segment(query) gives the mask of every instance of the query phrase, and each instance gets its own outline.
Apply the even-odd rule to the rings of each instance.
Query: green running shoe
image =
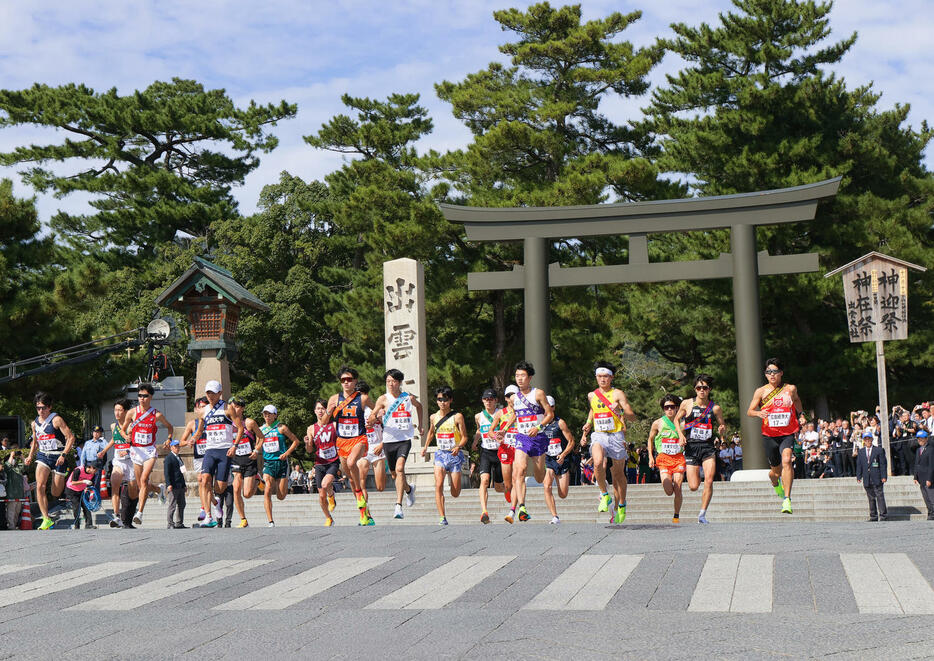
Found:
[[[598,512],[608,512],[610,504],[612,499],[608,493],[604,493],[601,497],[598,507]]]
[[[527,521],[531,518],[525,506],[521,505],[518,509],[518,519],[523,522]]]
[[[616,509],[615,519],[614,522],[619,524],[625,522],[626,512],[626,505],[619,505]]]
[[[42,522],[38,529],[41,530],[46,530],[52,528],[54,525],[54,521],[50,518],[43,518]]]
[[[785,514],[792,514],[792,510],[791,499],[787,496],[783,501],[781,512]]]
[[[780,481],[779,484],[775,485],[773,488],[775,492],[779,497],[780,498],[784,499],[785,497],[785,493],[782,485]]]

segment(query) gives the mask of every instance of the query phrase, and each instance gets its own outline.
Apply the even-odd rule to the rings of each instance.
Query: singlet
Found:
[[[136,418],[131,424],[130,430],[131,440],[131,445],[138,447],[146,447],[151,446],[155,443],[155,439],[157,427],[156,422],[156,416],[157,410],[151,406],[144,414],[141,406],[137,406],[136,411]]]
[[[196,424],[195,433],[198,433],[198,434],[194,442],[193,453],[194,458],[203,458],[207,448],[207,439],[205,434],[204,425]],[[198,431],[200,426],[201,430],[199,434]],[[200,421],[195,422],[199,423]]]
[[[492,425],[493,417],[496,411],[491,416],[484,408],[479,415],[481,422],[478,426],[478,430],[481,436],[481,445],[482,449],[495,450],[499,447],[499,442],[491,436],[490,432]]]
[[[205,424],[206,450],[222,449],[227,450],[233,446],[235,424],[226,414],[226,402],[220,398],[215,406],[205,411],[204,418]]]
[[[677,455],[682,453],[679,437],[677,430],[673,422],[666,415],[661,418],[662,424],[654,439],[655,449],[657,454]]]
[[[505,432],[503,441],[503,445],[507,447],[516,447],[516,440],[517,430],[515,417]],[[504,412],[504,415],[511,415],[515,411],[510,409],[508,413]]]
[[[244,432],[239,443],[238,443],[234,454],[239,457],[249,456],[253,451],[255,447],[255,434],[246,427],[246,422],[244,419]]]
[[[459,444],[462,441],[460,431],[455,422],[456,412],[447,418],[441,425],[437,427],[435,434],[437,445],[439,450],[450,451],[454,448],[455,444]],[[441,417],[440,412],[432,415],[432,423],[434,426]]]
[[[371,453],[373,448],[383,442],[384,429],[378,420],[373,427],[366,427],[366,433],[368,449]],[[372,412],[371,408],[367,407],[364,412],[365,419],[368,419]]]
[[[549,441],[547,448],[547,456],[558,457],[567,447],[567,441],[559,426],[560,418],[556,417],[554,420],[543,428],[543,433]]]
[[[315,464],[329,464],[337,461],[336,431],[334,423],[329,423],[323,426],[315,423],[312,432],[312,439],[315,449]]]
[[[335,410],[333,415],[337,420],[337,433],[338,437],[346,439],[355,439],[365,435],[366,431],[364,412],[362,404],[362,395],[358,392],[350,401],[341,408]]]
[[[521,392],[514,395],[513,402],[516,414],[516,429],[519,434],[527,435],[531,428],[541,425],[541,422],[544,416],[544,409],[536,402],[537,388],[532,388],[527,395],[523,395]]]
[[[58,414],[52,411],[47,417],[44,423],[40,423],[37,416],[34,422],[35,434],[39,451],[46,454],[53,453],[59,453],[64,449],[65,439],[63,432],[53,426],[53,420]]]
[[[599,392],[604,395],[611,404],[613,403],[613,395],[617,389],[612,389],[608,395],[599,389],[592,392],[594,396],[590,398],[590,407],[593,413],[593,430],[602,433],[614,433],[626,430],[621,418],[614,415],[604,402],[598,397],[597,393]]]
[[[684,418],[683,428],[689,442],[695,442],[712,443],[712,429],[713,411],[715,404],[712,400],[708,400],[708,406],[702,408],[698,405],[694,404],[691,409],[690,413]]]
[[[112,432],[113,446],[115,451],[125,452],[129,450],[131,446],[130,442],[123,436],[119,423],[115,423]]]
[[[783,385],[778,393],[760,406],[761,410],[768,413],[768,417],[762,420],[762,432],[765,436],[777,437],[795,434],[800,429],[792,397],[785,395],[785,385]]]
[[[387,420],[384,415],[383,432],[383,441],[391,443],[410,440],[414,437],[413,416],[413,409],[411,395],[404,393],[405,397],[400,397],[401,401],[393,408],[397,399],[387,392],[384,396],[386,403],[386,411],[392,411]]]
[[[286,437],[279,430],[280,423],[276,420],[270,425],[263,425],[261,428],[264,438],[262,449],[263,449],[263,457],[266,462],[278,460],[280,455],[287,450],[287,446]]]

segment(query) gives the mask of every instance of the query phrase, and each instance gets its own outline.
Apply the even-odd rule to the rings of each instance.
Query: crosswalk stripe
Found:
[[[391,560],[391,557],[361,557],[359,558],[338,558],[276,583],[254,591],[228,602],[215,606],[212,610],[279,610],[287,608]]]
[[[270,560],[223,560],[186,570],[127,589],[100,597],[74,606],[65,610],[131,610],[212,582],[267,564]]]
[[[709,554],[694,590],[688,610],[696,612],[771,612],[772,607],[774,555],[733,554]]]
[[[24,565],[4,565],[0,566],[0,575],[25,571],[41,566],[41,565],[26,564]]]
[[[459,556],[401,588],[368,605],[366,609],[438,609],[448,604],[517,557],[514,555],[506,556]]]
[[[735,578],[740,558],[740,554],[709,554],[697,583],[687,611],[710,612],[725,612],[730,610],[735,582]]]
[[[603,610],[642,559],[643,555],[583,555],[557,577],[531,601],[522,608],[530,610]]]
[[[908,556],[903,553],[882,553],[875,556],[903,611],[907,614],[934,614],[934,591]]]
[[[773,595],[773,569],[774,555],[743,554],[740,559],[730,607],[730,612],[771,612]]]
[[[902,614],[903,612],[893,591],[873,554],[844,553],[839,555],[860,613],[887,614]]]
[[[152,565],[155,561],[122,561],[103,563],[61,573],[16,586],[0,590],[0,605],[7,606],[19,603],[43,596],[63,591],[117,574]]]

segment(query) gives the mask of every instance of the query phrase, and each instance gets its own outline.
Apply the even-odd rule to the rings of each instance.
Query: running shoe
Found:
[[[490,518],[488,512],[484,511],[481,516],[480,521],[483,524],[489,524],[490,522]]]
[[[333,511],[336,507],[336,502],[335,498],[333,494],[329,494],[327,497],[329,511]]]
[[[515,515],[515,511],[511,509],[509,509],[506,513],[504,520],[508,523],[512,524],[514,521]]]
[[[247,519],[243,518],[245,519],[241,519],[241,521],[237,527],[240,528],[245,528],[249,526]]]
[[[142,524],[142,512],[139,510],[137,510],[132,519],[133,523],[137,525],[138,526]]]
[[[403,510],[401,504],[396,504],[394,508],[394,519],[403,519],[404,515]]]
[[[671,522],[676,524],[680,522],[679,516],[673,516],[672,520],[673,521]]]
[[[707,519],[706,518],[705,514],[699,514],[698,517],[698,523],[704,524],[708,524],[709,523]]]
[[[269,528],[273,528],[275,527],[275,523],[273,521],[269,521],[267,527]]]
[[[218,521],[222,521],[224,518],[223,504],[221,500],[217,500],[214,505],[215,509],[214,511],[215,517]]]
[[[327,518],[324,524],[325,527],[329,527],[333,526],[334,522],[333,518],[328,517],[330,518]]]
[[[406,501],[405,503],[407,507],[413,507],[415,503],[415,496],[416,486],[411,483],[409,492],[405,495]]]
[[[118,528],[122,526],[122,522],[115,516],[111,514],[111,520],[110,518],[109,524],[111,528]]]
[[[519,521],[523,522],[527,521],[531,518],[524,504],[519,506],[518,511],[518,515]]]
[[[778,484],[773,487],[774,490],[778,497],[784,499],[785,497],[785,493],[783,487],[783,486],[780,481]]]
[[[445,526],[449,525],[447,520],[446,517],[441,516],[439,521],[439,525],[441,526]]]
[[[598,507],[598,512],[607,512],[611,504],[612,498],[608,493],[605,493],[601,496]]]
[[[204,508],[201,508],[198,517],[198,521],[203,521],[206,517],[206,512]]]
[[[626,505],[625,504],[617,506],[614,519],[614,523],[622,523],[625,521],[626,513]]]
[[[560,524],[560,520],[558,516],[554,516],[550,522],[550,524],[555,525],[556,525]]]
[[[366,521],[362,524],[365,526],[375,526],[375,521],[372,517],[368,515],[365,520]]]
[[[201,527],[206,528],[214,528],[218,526],[218,522],[213,519],[210,519],[207,523],[202,525]]]
[[[792,514],[792,506],[790,497],[786,497],[783,501],[781,511],[784,514]]]
[[[165,483],[159,483],[159,497],[160,503],[165,504],[166,500],[166,487]]]

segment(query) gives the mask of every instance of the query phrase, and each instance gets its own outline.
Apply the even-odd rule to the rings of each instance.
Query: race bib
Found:
[[[690,429],[690,439],[694,440],[703,441],[709,440],[712,436],[712,426],[707,426],[696,425]]]
[[[549,444],[547,449],[547,453],[549,456],[556,457],[561,454],[562,450],[560,439],[552,439]]]
[[[791,418],[791,414],[790,410],[785,412],[769,413],[767,422],[769,427],[778,428],[788,426]]]
[[[206,440],[203,438],[195,442],[195,446],[197,453],[201,455],[205,454],[207,444]]]
[[[407,431],[411,429],[412,425],[412,414],[408,411],[398,410],[392,413],[392,414],[387,422],[387,426],[395,430]]]
[[[280,444],[278,436],[273,437],[265,437],[264,439],[263,448],[264,452],[270,453],[275,453],[279,451]]]
[[[681,453],[681,447],[680,443],[676,440],[664,440],[662,443],[662,453],[669,455],[676,455]]]
[[[382,442],[382,436],[381,431],[377,428],[367,428],[366,432],[368,447],[370,448],[374,447]]]
[[[128,451],[130,447],[130,442],[123,441],[114,444],[114,449],[120,451]]]
[[[352,418],[338,418],[338,435],[345,438],[352,438],[360,435],[359,432],[359,425],[357,420]]]
[[[206,441],[212,443],[223,443],[227,441],[227,424],[216,424],[214,425],[208,425],[206,431]]]
[[[140,446],[146,446],[151,445],[154,441],[154,434],[141,432],[136,432],[134,435],[135,443]]]
[[[529,414],[527,415],[518,415],[516,421],[516,428],[518,432],[526,436],[530,430],[537,425],[537,416],[534,414]]]
[[[57,437],[53,434],[37,434],[37,439],[40,451],[44,452],[53,452],[59,450],[59,445]]]
[[[335,458],[337,453],[337,450],[335,446],[328,446],[330,447],[319,448],[318,452],[318,456],[322,459],[327,460],[331,460]]]
[[[511,428],[505,433],[504,437],[503,444],[509,447],[516,447],[516,432],[515,428]]]
[[[253,449],[252,445],[249,440],[244,440],[239,443],[236,450],[236,456],[244,456],[248,455],[252,453]]]
[[[455,444],[455,434],[452,432],[439,432],[437,435],[437,442],[439,450],[451,451]]]
[[[490,433],[490,426],[486,424],[485,428],[481,428],[481,447],[490,450],[494,450],[498,448],[499,444],[492,436]]]
[[[594,430],[601,432],[611,432],[615,426],[615,421],[610,411],[594,412]]]

